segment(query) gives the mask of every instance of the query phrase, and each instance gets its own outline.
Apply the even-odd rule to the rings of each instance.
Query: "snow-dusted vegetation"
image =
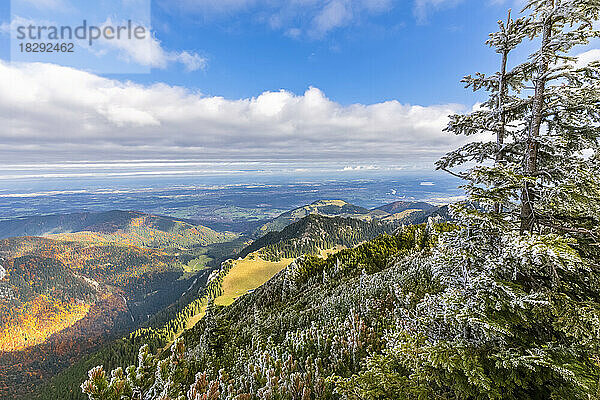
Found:
[[[499,72],[467,76],[464,81],[471,89],[488,91],[489,99],[473,114],[452,116],[448,132],[490,138],[486,141],[472,142],[442,158],[437,167],[464,179],[468,200],[453,207],[454,224],[432,224],[408,227],[322,259],[315,256],[302,256],[265,285],[224,308],[209,303],[206,316],[173,344],[170,351],[152,354],[147,346],[141,347],[137,365],[108,372],[100,366],[91,370],[81,389],[92,400],[119,399],[172,400],[229,399],[591,399],[600,397],[600,197],[598,137],[600,122],[600,63],[576,63],[577,47],[595,36],[600,4],[597,0],[528,0],[524,17],[500,22],[499,31],[490,35],[489,44],[499,55]],[[530,38],[538,48],[525,60],[514,60],[513,50]]]

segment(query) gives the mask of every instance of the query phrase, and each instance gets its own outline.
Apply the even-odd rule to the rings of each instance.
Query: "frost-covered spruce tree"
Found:
[[[599,36],[592,23],[598,18],[599,0],[530,0],[524,11],[530,13],[527,17],[500,23],[499,31],[490,35],[488,42],[501,56],[501,69],[489,76],[480,73],[465,78],[464,82],[475,90],[487,90],[490,94],[488,100],[481,105],[480,109],[470,114],[453,116],[447,130],[458,135],[494,134],[496,141],[472,142],[442,158],[436,166],[467,180],[467,191],[480,210],[493,209],[492,205],[500,203],[508,213],[496,221],[518,226],[522,232],[531,231],[543,232],[548,230],[579,231],[568,221],[563,221],[548,210],[549,198],[557,195],[556,184],[569,178],[573,171],[595,167],[584,156],[583,151],[594,153],[598,145],[598,64],[579,65],[574,55],[577,46],[587,44],[590,39]],[[527,36],[538,49],[521,63],[508,70],[505,67],[511,53]]]
[[[480,165],[492,156],[485,146],[466,145],[466,149],[475,149],[467,159],[461,149],[439,162],[441,168],[474,160],[480,164],[467,171],[469,201],[457,209],[457,218],[464,229],[446,238],[438,255],[438,276],[447,289],[442,293],[431,297],[422,305],[427,337],[433,344],[453,353],[480,359],[471,366],[478,375],[470,377],[488,397],[533,397],[534,393],[564,398],[581,398],[598,393],[599,318],[589,318],[599,311],[598,258],[593,246],[598,242],[598,144],[600,117],[599,63],[580,65],[573,55],[578,45],[583,45],[598,34],[593,25],[598,18],[600,2],[596,0],[530,0],[524,10],[528,15],[514,24],[514,45],[526,36],[538,44],[538,50],[504,76],[511,93],[503,94],[499,84],[486,86],[483,74],[467,82],[476,88],[492,88],[489,102],[483,105],[483,110],[469,116],[454,116],[448,128],[455,133],[481,133],[486,126],[505,134],[510,140],[499,146],[494,165]],[[501,201],[510,213],[498,216],[490,205]],[[490,43],[499,43],[507,29],[501,24],[501,32],[491,35]],[[467,383],[455,389],[468,393],[475,385]],[[485,118],[497,117],[484,125]],[[503,75],[502,70],[497,76],[500,83]],[[450,340],[453,350],[446,348]]]
[[[600,8],[598,0],[530,0],[524,10],[529,15],[514,26],[518,41],[526,35],[538,45],[539,49],[505,75],[511,95],[498,95],[508,101],[504,116],[509,118],[505,131],[510,140],[503,147],[502,162],[492,166],[478,165],[467,172],[469,202],[456,210],[463,229],[446,239],[438,256],[439,276],[448,289],[443,294],[431,297],[425,306],[429,330],[427,336],[445,345],[445,338],[452,338],[455,343],[468,343],[466,348],[478,351],[490,346],[480,365],[485,369],[485,361],[497,360],[504,368],[492,368],[480,376],[481,384],[492,389],[499,382],[498,392],[491,390],[486,394],[491,397],[503,392],[529,396],[533,394],[521,386],[529,379],[536,392],[552,396],[579,398],[600,393],[598,385],[599,324],[597,317],[589,318],[599,311],[598,267],[600,260],[597,253],[599,212],[598,145],[600,118],[600,87],[598,62],[582,66],[574,55],[578,47],[599,34],[594,28]],[[511,214],[498,216],[489,211],[494,201],[504,202]],[[453,117],[448,130],[458,133],[468,132],[456,122],[470,117]],[[484,113],[493,113],[493,104],[499,104],[492,91],[489,104],[484,104]],[[483,161],[489,156],[483,151],[470,160]],[[431,326],[438,326],[437,337]]]
[[[527,59],[509,70],[488,76],[481,74],[464,79],[469,87],[489,90],[490,98],[474,114],[453,116],[447,130],[457,134],[489,136],[491,140],[469,144],[443,158],[437,166],[465,179],[468,200],[453,208],[458,230],[445,234],[430,259],[432,274],[442,289],[425,295],[388,336],[385,352],[370,358],[362,372],[340,383],[340,389],[348,398],[377,399],[396,393],[396,398],[559,399],[600,399],[600,193],[598,140],[600,121],[600,72],[598,63],[580,65],[575,56],[577,47],[598,34],[594,29],[600,7],[599,0],[530,0],[524,10],[527,15],[523,18],[500,25],[500,32],[491,35],[489,43],[496,46],[511,42],[511,50],[527,37],[540,48]],[[502,93],[500,82],[506,81],[506,92]]]
[[[499,30],[489,35],[488,43],[500,56],[500,70],[490,75],[480,73],[467,76],[461,81],[474,91],[486,90],[489,94],[488,100],[482,103],[477,110],[469,114],[458,114],[453,116],[446,130],[455,134],[470,136],[477,135],[486,139],[482,141],[473,141],[458,149],[449,153],[437,163],[436,167],[468,181],[473,199],[484,205],[494,204],[496,214],[514,198],[514,165],[519,164],[523,151],[519,136],[523,121],[529,108],[529,102],[518,95],[523,88],[523,65],[508,71],[508,63],[511,52],[527,37],[529,20],[525,18],[511,19],[510,12],[506,22],[498,21]],[[494,188],[494,190],[479,191],[480,183]],[[473,168],[474,164],[479,167],[455,172],[453,169],[465,166]]]
[[[577,66],[572,53],[576,46],[587,44],[591,37],[598,37],[599,33],[592,25],[598,18],[600,4],[599,0],[530,0],[526,9],[531,12],[530,35],[539,37],[539,49],[529,57],[528,63],[532,68],[532,73],[524,76],[533,83],[534,92],[531,98],[531,110],[527,120],[526,151],[524,157],[523,173],[525,179],[521,200],[521,231],[542,230],[546,228],[561,229],[544,207],[543,201],[538,207],[539,201],[554,193],[556,183],[566,180],[572,171],[580,169],[584,161],[581,154],[583,150],[597,151],[598,141],[599,105],[598,64]]]

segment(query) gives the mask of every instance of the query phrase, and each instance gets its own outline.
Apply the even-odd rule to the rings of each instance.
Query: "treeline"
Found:
[[[168,316],[163,324],[158,327],[144,327],[132,332],[129,336],[129,340],[140,347],[143,344],[147,344],[153,349],[164,347],[170,342],[186,328],[191,318],[201,313],[211,299],[215,298],[222,294],[222,286],[223,280],[234,264],[229,261],[222,264],[221,269],[213,271],[208,278],[206,286],[198,293],[198,297],[171,316]]]
[[[415,225],[403,228],[395,235],[384,234],[353,249],[342,250],[325,259],[309,255],[297,260],[292,271],[296,284],[310,284],[318,280],[327,279],[331,280],[360,275],[361,273],[372,274],[379,272],[390,266],[391,257],[403,257],[429,248],[435,244],[438,236],[443,233],[457,228],[451,224],[443,223],[433,226]]]

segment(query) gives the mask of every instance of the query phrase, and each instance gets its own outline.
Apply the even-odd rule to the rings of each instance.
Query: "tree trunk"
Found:
[[[506,74],[508,54],[508,50],[504,50],[502,57],[502,66],[499,85],[499,106],[498,104],[500,123],[499,128],[497,134],[497,148],[496,163],[502,163],[503,159],[503,150],[502,148],[504,143],[506,124],[506,116],[504,108],[504,103],[507,89],[506,80]]]
[[[506,92],[507,92],[506,77],[507,63],[509,50],[506,44],[502,52],[501,70],[500,71],[497,111],[499,115],[499,125],[497,134],[496,163],[497,166],[502,164],[504,158],[503,149],[506,125],[506,114],[504,109]],[[511,22],[511,10],[508,11],[508,16],[505,28],[508,32]],[[494,211],[499,214],[502,210],[502,207],[501,203],[494,203]]]
[[[506,91],[506,70],[507,66],[508,50],[504,50],[502,54],[502,61],[499,84],[499,90],[498,109],[500,122],[497,134],[496,165],[502,164],[504,156],[503,155],[503,149],[506,125],[506,117],[504,107],[504,102]],[[502,211],[502,207],[500,203],[494,203],[494,209],[496,213],[500,213]],[[510,22],[510,13],[509,15],[509,24]]]
[[[537,162],[539,147],[539,139],[543,116],[545,97],[545,88],[547,79],[546,74],[549,68],[549,60],[546,53],[551,39],[553,22],[553,18],[550,14],[544,22],[540,57],[537,76],[534,81],[535,87],[535,92],[532,107],[532,115],[529,132],[525,157],[525,175],[529,177],[534,177],[537,171]],[[534,184],[531,182],[525,182],[523,188],[521,198],[521,233],[534,231],[536,220],[534,206],[536,198],[535,197]],[[553,0],[549,0],[553,6]]]

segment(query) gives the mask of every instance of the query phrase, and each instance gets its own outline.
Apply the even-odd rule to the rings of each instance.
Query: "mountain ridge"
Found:
[[[236,235],[225,232],[217,232],[201,225],[195,225],[190,221],[132,211],[113,210],[106,212],[92,212],[26,217],[0,221],[0,239],[15,237],[47,237],[60,240],[89,242],[94,243],[114,243],[152,248],[173,246],[186,248],[224,242],[235,239]]]
[[[363,221],[381,220],[399,225],[403,224],[409,224],[426,222],[427,218],[442,208],[422,201],[413,202],[405,201],[397,201],[380,206],[372,209],[368,209],[363,207],[354,205],[344,200],[317,200],[317,201],[288,211],[266,223],[253,232],[253,237],[260,237],[271,232],[281,231],[282,229],[308,215],[315,214],[328,217],[335,217],[352,218]]]
[[[304,254],[315,254],[322,250],[327,250],[338,246],[351,247],[385,233],[390,233],[396,228],[392,225],[378,220],[365,221],[348,217],[332,217],[315,214],[310,214],[287,226],[279,232],[270,232],[255,241],[237,255],[242,258],[253,252],[259,252],[264,259],[275,261],[281,258],[288,258],[297,257]]]

